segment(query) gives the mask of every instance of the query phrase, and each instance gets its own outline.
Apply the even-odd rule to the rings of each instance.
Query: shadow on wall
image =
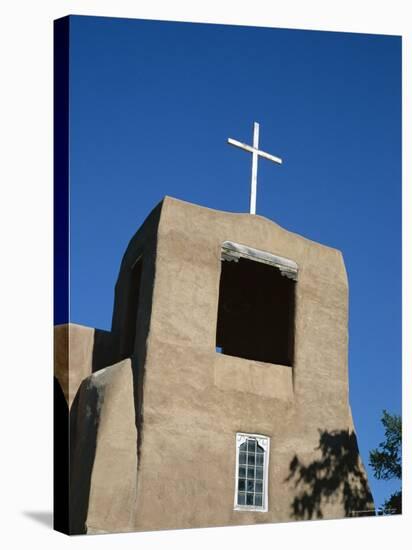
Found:
[[[70,412],[70,487],[69,512],[69,534],[87,534],[86,524],[89,502],[92,473],[96,450],[98,427],[100,419],[99,414],[99,396],[97,388],[92,386],[86,378],[81,385],[72,404]]]
[[[322,456],[308,465],[303,464],[296,455],[292,460],[289,467],[290,473],[285,481],[294,483],[299,492],[292,502],[292,514],[295,519],[322,519],[325,505],[336,503],[340,500],[345,512],[345,517],[357,517],[367,515],[375,515],[372,496],[368,484],[366,476],[361,466],[357,442],[355,433],[345,430],[328,432],[319,430],[320,436],[318,449]]]

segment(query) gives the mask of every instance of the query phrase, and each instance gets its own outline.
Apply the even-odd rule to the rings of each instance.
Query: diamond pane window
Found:
[[[269,447],[270,441],[268,437],[260,435],[239,433],[236,436],[236,485],[234,506],[235,510],[254,511],[267,511],[268,507],[268,473]]]

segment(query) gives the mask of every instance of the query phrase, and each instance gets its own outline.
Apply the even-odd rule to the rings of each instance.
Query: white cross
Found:
[[[268,159],[278,164],[282,164],[282,159],[267,153],[258,149],[259,145],[259,123],[254,122],[253,147],[230,138],[228,138],[228,143],[252,153],[252,167],[251,184],[250,207],[250,214],[256,214],[256,201],[257,179],[258,156]]]

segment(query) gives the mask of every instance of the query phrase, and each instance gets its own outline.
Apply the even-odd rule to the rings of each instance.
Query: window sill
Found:
[[[269,510],[268,509],[263,507],[245,506],[244,506],[239,505],[234,507],[234,511],[238,511],[255,512],[266,512]]]

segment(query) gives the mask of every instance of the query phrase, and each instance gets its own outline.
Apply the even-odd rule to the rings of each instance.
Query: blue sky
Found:
[[[110,329],[114,287],[125,246],[150,211],[166,195],[225,211],[248,212],[251,156],[226,144],[228,136],[251,144],[253,120],[260,123],[260,148],[284,159],[282,167],[264,160],[259,163],[257,212],[296,233],[343,251],[350,287],[349,357],[350,399],[362,457],[368,464],[368,451],[384,439],[380,420],[382,409],[401,413],[401,38],[391,36],[146,21],[72,16],[70,42],[70,95],[71,275],[70,322]],[[369,480],[378,506],[397,484],[374,480],[369,469]]]

